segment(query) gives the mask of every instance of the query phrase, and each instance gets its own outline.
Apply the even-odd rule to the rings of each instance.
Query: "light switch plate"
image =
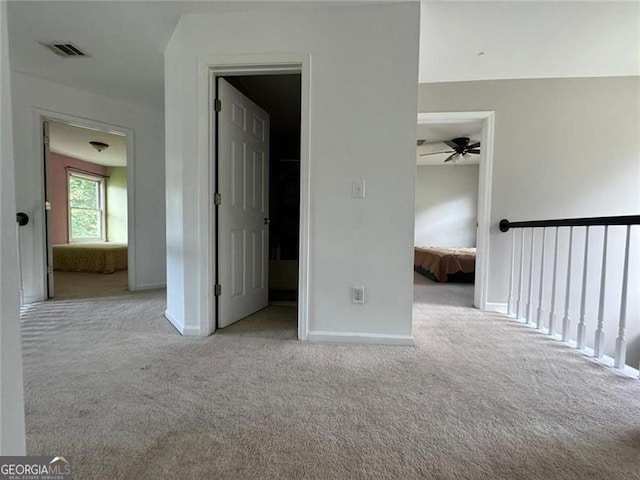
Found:
[[[363,286],[353,286],[352,289],[352,303],[355,304],[363,304],[365,303],[364,296],[365,292],[365,287]]]
[[[354,180],[352,183],[352,194],[353,198],[365,198],[365,180],[361,179],[363,180]]]

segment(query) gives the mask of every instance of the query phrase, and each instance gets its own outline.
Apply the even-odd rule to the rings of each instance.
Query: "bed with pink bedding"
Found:
[[[449,282],[474,283],[475,269],[476,248],[470,248],[425,247],[415,247],[414,252],[414,270],[419,273],[437,282]]]

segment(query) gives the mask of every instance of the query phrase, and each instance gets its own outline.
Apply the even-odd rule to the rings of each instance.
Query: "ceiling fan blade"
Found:
[[[419,139],[417,142],[417,146],[423,146],[438,145],[442,146],[444,142],[442,141],[430,141],[426,139]]]
[[[452,141],[446,141],[442,142],[444,143],[451,148],[455,150],[456,150],[461,146],[456,143]]]
[[[467,147],[469,149],[475,149],[480,147],[481,143],[482,142],[477,142],[473,144],[472,144]]]
[[[449,150],[447,151],[435,152],[431,152],[418,155],[420,156],[423,156],[439,154],[451,153],[454,151]]]
[[[467,153],[478,154],[480,154],[480,149],[474,148],[476,149],[471,149],[467,150]]]
[[[456,155],[458,155],[457,153],[453,153],[453,154],[448,157],[448,158],[444,160],[444,163],[451,161]]]

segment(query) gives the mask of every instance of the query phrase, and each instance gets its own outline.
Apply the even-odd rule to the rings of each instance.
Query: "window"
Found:
[[[105,196],[104,179],[97,176],[68,172],[68,183],[69,233],[70,242],[95,241],[105,240]]]

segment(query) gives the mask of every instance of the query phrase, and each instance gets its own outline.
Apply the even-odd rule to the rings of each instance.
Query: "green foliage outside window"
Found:
[[[102,239],[102,233],[102,180],[97,178],[92,178],[71,174],[68,176],[68,188],[69,196],[68,201],[69,207],[71,240],[88,239]]]

